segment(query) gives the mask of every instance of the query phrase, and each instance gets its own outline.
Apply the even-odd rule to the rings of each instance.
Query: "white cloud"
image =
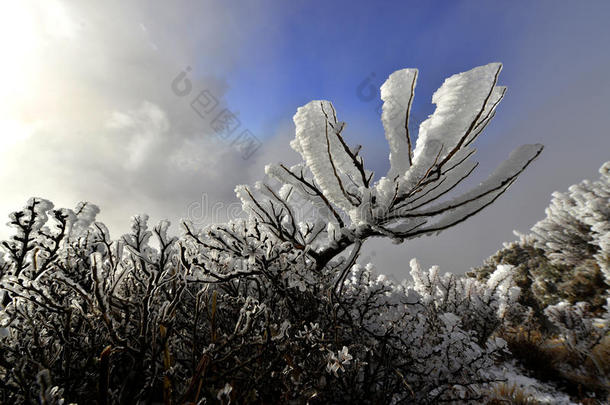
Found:
[[[260,171],[247,170],[257,159],[243,160],[238,150],[216,138],[208,120],[203,119],[190,107],[190,100],[199,90],[208,89],[223,104],[223,95],[227,87],[224,78],[211,76],[201,58],[213,62],[214,71],[229,71],[238,58],[240,37],[257,21],[254,14],[240,24],[241,31],[227,28],[236,16],[216,3],[204,2],[160,3],[153,6],[146,2],[94,2],[26,1],[23,7],[3,8],[13,13],[6,18],[21,17],[13,32],[2,32],[7,36],[21,36],[27,49],[15,47],[3,65],[9,65],[0,77],[0,94],[5,101],[0,107],[0,188],[3,192],[0,208],[3,217],[22,206],[31,195],[51,199],[58,206],[72,207],[80,200],[90,201],[102,207],[100,218],[107,222],[115,236],[128,228],[130,215],[147,211],[155,221],[167,216],[175,221],[188,213],[189,204],[201,200],[203,192],[210,201],[232,201],[235,183],[248,182]],[[190,76],[195,91],[188,97],[180,98],[173,93],[170,85],[175,76],[187,65],[194,66]],[[1,228],[0,237],[6,237],[7,229]]]

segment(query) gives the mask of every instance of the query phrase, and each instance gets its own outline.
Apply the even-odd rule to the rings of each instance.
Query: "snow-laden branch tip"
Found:
[[[359,148],[348,145],[345,123],[341,121],[332,103],[325,100],[315,100],[299,108],[294,117],[296,135],[290,146],[303,157],[303,164],[289,168],[283,165],[268,165],[265,172],[285,186],[283,192],[272,193],[270,187],[257,184],[258,193],[244,186],[236,188],[245,210],[262,222],[284,241],[311,246],[313,255],[323,264],[357,240],[363,240],[371,236],[387,236],[398,242],[424,234],[439,232],[462,222],[492,203],[512,185],[521,172],[541,153],[543,145],[523,145],[512,152],[506,161],[500,164],[487,180],[462,195],[451,198],[450,193],[475,171],[478,163],[472,159],[475,152],[471,145],[494,117],[497,106],[504,96],[506,88],[497,84],[502,64],[491,63],[449,77],[433,95],[432,101],[436,106],[434,113],[420,125],[414,149],[409,124],[418,73],[417,69],[405,69],[394,72],[381,87],[382,121],[390,150],[390,169],[386,175],[373,183],[373,173],[366,168]],[[295,213],[304,211],[303,206],[315,206],[332,226],[310,223],[307,218],[295,218]],[[294,229],[316,229],[315,237],[305,238]],[[326,235],[330,228],[333,235]]]

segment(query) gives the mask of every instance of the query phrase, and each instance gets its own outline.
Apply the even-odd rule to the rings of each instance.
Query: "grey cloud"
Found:
[[[237,16],[217,2],[184,2],[180,7],[172,2],[64,2],[73,29],[72,37],[47,36],[40,52],[42,82],[27,109],[36,113],[30,120],[38,128],[25,140],[0,153],[0,187],[5,191],[0,207],[3,215],[22,206],[31,195],[52,199],[58,206],[73,207],[80,199],[99,204],[102,210],[99,218],[108,223],[114,236],[128,229],[129,215],[148,212],[154,221],[168,216],[174,222],[187,215],[189,204],[201,200],[203,192],[210,201],[232,201],[234,184],[251,181],[253,160],[245,161],[229,143],[217,139],[208,119],[202,119],[191,107],[190,102],[199,90],[208,89],[220,102],[219,109],[225,107],[223,96],[227,88],[226,81],[207,68],[212,64],[216,72],[229,71],[238,59],[241,41],[251,25],[257,23],[257,16],[252,13],[236,28],[233,23]],[[193,84],[193,92],[187,97],[179,97],[171,90],[171,81],[188,65],[193,67],[189,78]],[[6,236],[6,229],[0,229],[0,236]]]

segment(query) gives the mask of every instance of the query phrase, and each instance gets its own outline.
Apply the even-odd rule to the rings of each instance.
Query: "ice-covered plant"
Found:
[[[602,312],[606,302],[607,292],[610,281],[608,275],[610,252],[610,178],[608,173],[610,162],[606,162],[600,169],[601,178],[596,181],[584,181],[570,187],[567,193],[554,192],[550,206],[546,209],[546,217],[534,225],[529,233],[525,235],[517,233],[520,239],[505,246],[468,275],[484,279],[501,264],[508,264],[514,266],[513,277],[522,290],[521,303],[534,309],[537,317],[544,317],[543,311],[546,306],[557,304],[563,300],[573,304],[586,301],[594,312]]]
[[[601,178],[596,181],[585,181],[570,187],[567,193],[554,193],[550,206],[546,210],[546,218],[536,223],[529,234],[520,236],[519,241],[508,244],[469,275],[485,280],[492,271],[502,264],[515,265],[512,271],[515,282],[523,289],[519,301],[533,315],[526,324],[520,322],[508,326],[504,335],[515,358],[539,378],[547,379],[551,376],[581,391],[595,392],[597,396],[606,396],[608,391],[608,349],[610,341],[608,302],[608,245],[607,240],[610,235],[610,193],[608,172],[610,163],[606,162],[600,169]],[[539,368],[539,363],[550,363],[549,367]],[[554,360],[558,353],[563,353],[563,358]]]
[[[435,112],[420,125],[417,141],[413,149],[409,127],[410,112],[418,73],[417,69],[404,69],[393,73],[381,87],[382,106],[382,121],[390,148],[390,170],[385,176],[374,182],[373,173],[365,168],[359,146],[350,146],[345,138],[346,124],[340,121],[332,103],[323,100],[313,101],[299,108],[295,116],[296,136],[291,145],[303,158],[303,163],[289,168],[281,163],[266,166],[266,173],[282,185],[276,190],[266,183],[257,183],[254,188],[239,186],[236,190],[247,212],[262,223],[272,234],[302,250],[309,246],[308,255],[314,258],[320,269],[349,246],[359,247],[364,239],[375,236],[389,237],[398,242],[422,235],[440,232],[465,220],[493,202],[511,185],[525,168],[542,150],[542,145],[525,145],[518,148],[482,183],[460,196],[449,198],[451,191],[469,176],[478,165],[472,158],[475,149],[471,146],[493,118],[507,88],[496,85],[502,64],[492,63],[449,77],[434,94],[432,100],[436,107]],[[318,214],[312,219],[299,217],[305,204],[315,204]]]
[[[357,263],[361,246],[368,237],[387,237],[397,242],[445,230],[469,218],[496,200],[543,149],[539,144],[519,147],[488,179],[465,194],[451,198],[451,192],[475,170],[472,144],[492,119],[506,89],[496,84],[502,65],[494,63],[449,77],[432,98],[437,110],[421,124],[414,149],[408,127],[418,71],[409,68],[393,73],[382,87],[382,120],[390,147],[390,171],[375,183],[372,172],[366,169],[358,147],[349,146],[332,103],[318,100],[299,108],[295,116],[296,136],[291,146],[303,157],[303,163],[289,168],[281,164],[266,166],[271,182],[236,188],[248,218],[198,229],[186,221],[182,237],[170,238],[166,221],[149,231],[146,216],[134,217],[131,233],[113,241],[104,225],[94,220],[98,208],[83,203],[74,210],[53,210],[50,202],[32,198],[25,209],[10,215],[17,234],[3,245],[7,258],[0,265],[6,305],[0,316],[8,334],[0,338],[0,400],[11,403],[31,401],[51,392],[71,401],[107,403],[228,401],[237,402],[400,402],[435,403],[441,401],[482,399],[481,387],[497,377],[489,371],[505,344],[491,335],[517,296],[504,266],[486,283],[439,274],[435,268],[425,273],[413,263],[414,285],[397,284],[373,273],[372,266]],[[37,375],[44,376],[45,386],[35,384]]]
[[[603,273],[608,285],[610,285],[610,162],[606,162],[599,170],[600,179],[596,181],[585,180],[578,184],[571,186],[568,193],[554,192],[551,204],[546,210],[546,218],[534,225],[532,232],[538,246],[543,249],[553,262],[573,266],[579,265],[586,260],[594,257]]]
[[[565,364],[562,368],[564,373],[576,373],[589,376],[589,388],[596,388],[600,391],[607,391],[610,384],[610,378],[608,374],[608,346],[610,339],[610,318],[608,304],[602,317],[598,317],[590,312],[587,303],[581,302],[573,305],[566,302],[561,302],[545,309],[545,313],[549,319],[558,328],[560,341],[576,359],[576,364],[572,364],[572,369]],[[597,380],[598,387],[594,387]]]
[[[585,356],[589,355],[592,348],[600,342],[608,331],[610,326],[606,319],[599,319],[589,312],[586,303],[582,302],[572,305],[566,302],[561,302],[557,304],[546,308],[545,312],[548,317],[558,328],[562,337],[562,341],[571,349]]]

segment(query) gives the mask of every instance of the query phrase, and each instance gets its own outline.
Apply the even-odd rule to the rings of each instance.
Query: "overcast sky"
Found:
[[[609,1],[539,1],[535,2],[433,1],[368,2],[354,1],[174,1],[170,2],[120,1],[0,0],[0,189],[0,212],[5,217],[32,196],[45,197],[62,207],[73,207],[83,199],[101,206],[100,219],[108,224],[114,238],[127,231],[132,214],[147,212],[153,220],[189,217],[197,223],[221,222],[238,212],[233,186],[262,180],[264,164],[274,162],[297,163],[297,156],[288,146],[294,131],[292,118],[297,108],[312,99],[331,99],[347,126],[346,135],[350,142],[364,144],[365,163],[381,177],[388,170],[388,151],[378,113],[378,88],[393,70],[410,66],[421,69],[412,116],[421,122],[432,112],[431,95],[446,77],[496,60],[505,63],[499,82],[509,90],[487,132],[478,141],[479,168],[474,182],[480,181],[517,146],[524,143],[544,143],[545,152],[497,202],[477,216],[438,237],[417,239],[396,247],[383,240],[369,240],[364,256],[373,257],[380,270],[400,278],[407,274],[409,258],[416,257],[425,265],[439,264],[442,270],[463,273],[514,238],[512,230],[526,231],[541,218],[554,190],[563,190],[584,178],[597,178],[597,170],[610,156],[610,52]],[[213,116],[225,109],[239,118],[240,127],[225,140],[215,134]],[[235,136],[245,131],[261,145],[247,159]],[[191,86],[182,87],[171,84],[182,73]],[[1,228],[0,237],[7,237],[7,228]]]

